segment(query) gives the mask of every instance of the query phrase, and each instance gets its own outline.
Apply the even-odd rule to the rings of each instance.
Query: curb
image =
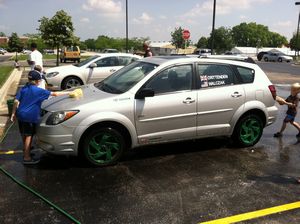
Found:
[[[14,69],[11,73],[10,75],[4,84],[1,88],[0,91],[0,108],[1,108],[6,105],[6,100],[7,94],[10,88],[14,82],[18,82],[16,83],[18,84],[22,74],[22,71],[17,69]]]
[[[14,97],[17,91],[19,84],[23,71],[23,70],[14,69],[9,76],[6,81],[0,89],[0,139],[1,139],[3,134],[8,126],[9,122],[9,118],[7,110],[7,99],[12,98]]]

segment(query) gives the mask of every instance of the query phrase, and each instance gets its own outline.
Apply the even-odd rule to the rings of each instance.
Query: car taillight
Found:
[[[274,85],[269,85],[268,87],[275,101],[276,97],[277,93],[276,95],[276,89]]]

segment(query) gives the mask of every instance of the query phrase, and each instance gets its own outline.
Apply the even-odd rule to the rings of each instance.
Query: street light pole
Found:
[[[213,19],[212,26],[211,41],[211,54],[213,54],[214,42],[214,36],[215,22],[215,18],[216,4],[216,0],[214,0],[213,5]]]
[[[128,0],[126,0],[126,53],[128,53]]]
[[[300,16],[300,12],[299,10],[298,19],[297,29],[296,38],[296,44],[295,53],[295,57],[298,57],[299,55],[298,40],[299,32],[299,28]],[[295,2],[295,5],[300,5],[300,2]],[[296,54],[297,51],[297,56]]]

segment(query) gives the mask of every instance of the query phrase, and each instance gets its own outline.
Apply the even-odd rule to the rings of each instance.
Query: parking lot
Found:
[[[299,201],[300,186],[296,181],[300,174],[299,140],[294,136],[298,133],[292,126],[288,126],[282,138],[277,139],[272,136],[280,127],[285,114],[285,107],[277,106],[281,109],[276,123],[264,129],[263,138],[253,147],[240,149],[232,147],[227,138],[212,138],[186,142],[145,147],[129,151],[117,165],[101,168],[96,168],[85,165],[78,158],[51,156],[38,151],[42,160],[37,166],[25,167],[22,163],[22,144],[16,125],[12,125],[0,146],[2,153],[0,157],[1,170],[0,175],[0,218],[3,223],[180,223],[200,223],[274,207],[283,206],[279,211],[271,215],[262,212],[258,215],[252,215],[251,219],[239,223],[300,223],[299,209],[291,209],[291,203]],[[289,86],[283,85],[277,85],[278,96],[289,96]],[[221,220],[219,223],[230,223]]]

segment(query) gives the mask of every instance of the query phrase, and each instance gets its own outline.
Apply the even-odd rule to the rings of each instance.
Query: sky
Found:
[[[100,35],[104,35],[116,38],[126,38],[126,0],[0,0],[0,32],[4,32],[9,37],[14,31],[20,36],[27,34],[36,34],[40,23],[37,21],[43,17],[52,18],[58,10],[64,10],[72,19],[73,25],[75,29],[75,35],[79,37],[81,41],[88,39],[95,39]],[[213,0],[127,0],[128,4],[128,37],[149,37],[151,41],[171,41],[171,32],[180,27],[190,31],[192,42],[197,43],[200,37],[208,37],[212,29],[213,7]],[[223,26],[227,28],[231,28],[243,22],[253,22],[267,26],[270,31],[278,33],[286,37],[289,41],[297,29],[298,17],[300,9],[300,5],[295,5],[296,0],[216,0],[216,5],[215,28]]]

